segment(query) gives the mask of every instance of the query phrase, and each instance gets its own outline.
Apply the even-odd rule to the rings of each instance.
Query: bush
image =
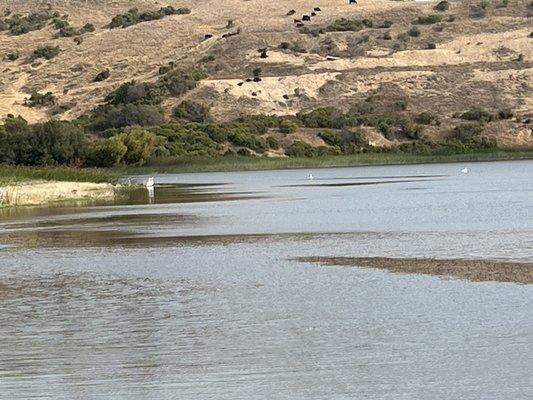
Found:
[[[176,69],[171,71],[159,78],[157,85],[160,89],[165,91],[172,96],[180,96],[195,88],[198,82],[206,77],[205,73],[196,69]]]
[[[184,101],[177,106],[174,110],[174,116],[179,119],[183,119],[195,122],[203,122],[209,119],[209,112],[210,108],[206,105],[194,102]]]
[[[31,165],[47,165],[70,164],[79,163],[75,160],[83,160],[87,154],[88,146],[82,129],[70,122],[58,121],[51,121],[30,126],[23,118],[8,117],[0,128],[0,163]]]
[[[157,11],[150,11],[139,13],[138,8],[132,8],[123,14],[119,14],[112,18],[112,22],[108,25],[112,29],[121,27],[122,29],[139,23],[161,19],[170,15],[177,15],[188,14],[192,11],[187,8],[180,8],[176,9],[171,6],[161,8]]]
[[[97,142],[94,146],[88,161],[88,164],[92,166],[105,167],[111,167],[121,163],[128,149],[119,137],[115,136],[108,139]]]
[[[11,17],[0,20],[0,30],[9,30],[12,35],[20,35],[42,29],[46,24],[46,22],[59,16],[56,12],[47,11],[45,12],[37,12],[29,14],[26,16],[22,16],[18,14],[15,14]]]
[[[298,129],[298,125],[294,122],[290,120],[286,119],[280,119],[279,124],[279,130],[281,133],[288,134],[296,132]]]
[[[306,127],[313,128],[330,128],[337,129],[341,128],[345,126],[347,122],[345,115],[339,110],[332,107],[328,107],[324,108],[319,108],[312,111],[308,113],[298,113],[297,117]]]
[[[472,121],[478,121],[482,123],[492,122],[493,121],[497,119],[494,115],[487,111],[482,109],[474,109],[465,112],[459,116],[462,119]]]
[[[437,11],[443,12],[447,11],[450,7],[450,3],[448,1],[444,0],[442,1],[441,1],[436,5],[435,5],[434,9]]]
[[[130,165],[143,165],[152,154],[155,148],[156,142],[156,136],[152,133],[138,126],[125,128],[116,138],[123,143],[127,149],[123,157],[123,163]]]
[[[49,92],[42,94],[38,92],[33,92],[29,98],[25,100],[25,105],[29,107],[41,107],[54,105],[56,102],[56,98],[53,93]]]
[[[294,143],[286,149],[285,154],[290,157],[314,157],[317,153],[315,148],[309,144],[305,142],[299,141],[294,141]]]
[[[454,139],[455,139],[461,142],[466,143],[470,142],[478,137],[482,133],[483,129],[482,125],[478,123],[467,123],[456,126],[454,129]]]
[[[423,16],[419,16],[417,19],[416,23],[419,24],[424,25],[428,25],[437,23],[441,22],[442,18],[440,15],[434,14],[430,14],[432,15]]]
[[[139,83],[132,81],[123,84],[113,92],[106,96],[105,100],[107,104],[111,105],[130,104],[130,103],[137,104],[153,104],[151,105],[159,104],[162,100],[160,93],[154,85],[146,83]]]
[[[130,104],[108,105],[100,107],[94,110],[91,116],[91,120],[89,126],[93,131],[104,131],[108,129],[119,128],[135,125],[145,126],[144,127],[162,124],[165,120],[163,112],[159,106],[147,104],[138,104],[128,103]]]
[[[512,111],[507,109],[503,109],[505,110],[500,110],[498,113],[498,118],[502,120],[505,120],[513,118],[514,115]]]
[[[412,122],[405,122],[401,125],[400,130],[401,134],[410,139],[417,140],[422,138],[423,134],[423,129],[421,125],[410,123]]]
[[[110,73],[109,69],[105,69],[107,70],[102,71],[97,74],[93,80],[93,82],[100,82],[105,80],[109,78],[110,77]]]
[[[334,21],[326,27],[326,30],[331,32],[344,31],[359,31],[363,29],[365,25],[362,20],[341,18]]]
[[[324,130],[326,131],[319,132],[318,135],[325,143],[331,146],[338,146],[341,144],[342,140],[341,135],[340,133],[329,130]]]
[[[266,138],[267,145],[270,149],[277,150],[280,148],[279,143],[276,138],[270,136]]]
[[[420,36],[421,32],[420,31],[417,27],[412,27],[407,33],[408,35],[412,37],[416,37]]]
[[[34,51],[31,58],[34,59],[43,58],[47,60],[50,60],[54,58],[60,53],[60,49],[59,46],[55,46],[47,45],[38,48]]]
[[[424,111],[416,116],[415,118],[415,122],[419,124],[426,125],[439,125],[440,123],[438,116],[434,113],[429,111]]]

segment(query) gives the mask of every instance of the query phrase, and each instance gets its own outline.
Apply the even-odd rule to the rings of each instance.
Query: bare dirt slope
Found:
[[[128,80],[156,80],[159,66],[172,62],[182,66],[203,68],[209,76],[185,97],[211,105],[213,117],[224,121],[245,114],[265,113],[283,115],[327,105],[346,109],[373,94],[399,93],[408,100],[408,110],[414,113],[426,110],[438,112],[445,125],[457,113],[476,106],[492,110],[511,109],[518,118],[491,127],[501,143],[512,145],[533,144],[531,129],[525,121],[533,116],[533,105],[531,85],[533,64],[532,7],[527,0],[509,0],[506,7],[503,0],[488,1],[481,17],[479,11],[481,0],[450,1],[451,7],[447,12],[434,12],[435,1],[359,0],[357,5],[350,5],[347,0],[199,0],[194,1],[96,0],[2,0],[0,10],[23,13],[51,8],[69,16],[69,20],[74,27],[93,22],[96,32],[84,34],[84,42],[78,45],[70,38],[56,38],[56,32],[51,26],[19,36],[0,31],[0,58],[17,51],[21,57],[15,61],[3,60],[0,69],[0,116],[9,113],[20,114],[32,122],[50,118],[51,109],[24,107],[24,98],[34,91],[54,93],[65,109],[58,117],[68,119],[77,117],[99,104],[107,93]],[[141,23],[124,29],[110,29],[106,26],[114,16],[135,6],[142,10],[154,10],[167,5],[191,8],[191,14],[169,16],[159,20]],[[304,27],[310,30],[324,28],[338,18],[370,19],[374,25],[357,32],[331,32],[315,35],[302,33],[293,21],[311,13],[314,7],[321,8]],[[44,44],[59,45],[62,52],[51,60],[30,61],[34,49]],[[417,18],[429,14],[441,14],[442,22],[426,25],[412,24]],[[262,82],[242,82],[257,68],[262,68]],[[93,82],[94,77],[104,69],[110,69],[110,78],[102,82]],[[169,110],[184,99],[168,99],[163,105]],[[414,26],[420,31],[418,37],[407,34]],[[260,58],[259,48],[266,48],[268,57]],[[444,128],[435,130],[435,135],[446,135]],[[238,30],[240,34],[229,37],[222,36]],[[393,24],[387,28],[381,28],[387,20]],[[295,15],[288,16],[287,11],[296,10]],[[232,27],[226,28],[228,20],[232,20]],[[286,42],[285,49],[278,48],[282,42]],[[205,34],[214,35],[205,41]]]

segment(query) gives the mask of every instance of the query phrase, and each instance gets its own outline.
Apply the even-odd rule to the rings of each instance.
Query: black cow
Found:
[[[311,19],[312,18],[308,15],[303,15],[302,20],[303,21],[310,21]]]
[[[315,12],[319,12],[322,10],[318,7],[315,7],[314,10]]]
[[[204,40],[207,40],[213,37],[213,34],[206,34],[205,33]]]
[[[297,26],[295,27],[300,28],[304,27],[304,23],[300,22],[295,25]]]
[[[311,17],[313,17],[317,15],[315,12],[311,12],[310,16],[311,14]]]
[[[349,0],[349,4],[357,4],[357,0]]]
[[[291,16],[295,14],[296,12],[293,8],[292,10],[288,11],[287,16]]]

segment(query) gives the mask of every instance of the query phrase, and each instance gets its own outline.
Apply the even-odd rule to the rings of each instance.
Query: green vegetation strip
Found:
[[[66,167],[62,166],[30,167],[26,166],[14,166],[0,165],[0,186],[4,186],[16,183],[35,180],[58,181],[84,182],[101,183],[113,183],[118,179],[118,175],[112,171],[99,169]]]
[[[505,149],[496,151],[460,154],[442,155],[417,155],[398,153],[366,153],[351,155],[344,155],[313,157],[267,158],[261,157],[232,156],[213,158],[167,159],[154,159],[147,165],[143,167],[120,167],[113,169],[116,173],[125,174],[130,174],[154,172],[215,172],[238,171],[267,170],[298,168],[315,168],[378,165],[390,165],[428,163],[493,161],[533,159],[533,150],[513,149]]]

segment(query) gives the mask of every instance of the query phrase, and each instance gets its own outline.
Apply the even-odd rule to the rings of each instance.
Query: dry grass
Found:
[[[533,284],[533,263],[523,263],[483,260],[447,259],[440,259],[388,258],[383,257],[361,258],[339,257],[302,257],[295,260],[302,262],[317,263],[322,265],[351,266],[382,269],[395,273],[420,274],[453,277],[475,281],[486,281],[509,282],[528,284]]]
[[[21,114],[32,122],[48,118],[49,110],[23,107],[24,98],[33,90],[54,92],[60,103],[73,106],[61,118],[73,118],[96,106],[107,93],[129,79],[155,80],[159,66],[172,61],[183,66],[202,65],[211,77],[186,97],[210,104],[215,118],[226,119],[239,115],[257,113],[293,114],[300,110],[333,104],[342,108],[360,101],[384,84],[396,84],[410,99],[409,110],[414,113],[428,109],[439,111],[444,123],[434,134],[441,137],[449,132],[453,114],[475,105],[493,109],[512,108],[522,117],[533,116],[531,78],[533,69],[529,11],[525,0],[511,0],[506,8],[489,7],[487,17],[480,19],[469,18],[469,4],[478,4],[479,0],[453,1],[451,10],[443,14],[442,31],[434,30],[435,26],[420,26],[421,37],[402,40],[397,37],[407,31],[418,16],[432,13],[433,2],[377,0],[360,0],[357,6],[335,0],[319,1],[321,10],[308,27],[324,27],[337,18],[370,18],[377,26],[386,19],[394,22],[390,29],[366,29],[360,32],[332,32],[316,37],[302,34],[294,27],[293,18],[309,13],[318,3],[313,0],[282,0],[275,2],[235,0],[171,0],[154,2],[146,0],[119,0],[111,2],[100,0],[51,0],[52,8],[71,16],[72,25],[79,26],[88,22],[96,24],[96,31],[87,35],[79,47],[69,38],[55,38],[51,27],[17,37],[0,32],[0,56],[19,49],[22,57],[14,62],[3,62],[0,77],[0,116],[9,113]],[[192,8],[191,15],[174,16],[121,29],[108,30],[105,26],[113,16],[135,6],[141,9],[154,9],[167,5]],[[508,145],[533,144],[531,128],[523,125],[503,124],[492,133]],[[63,51],[51,61],[29,63],[28,56],[39,44],[58,44]],[[13,0],[0,4],[0,12],[8,6],[14,11],[21,12],[43,8],[42,2],[37,0]],[[264,81],[237,86],[258,66],[263,69]],[[221,38],[228,31],[224,27],[230,18],[242,34],[229,38]],[[296,43],[308,53],[276,49],[281,42]],[[93,83],[93,78],[106,67],[112,73],[107,81]],[[182,99],[169,99],[164,104],[168,111]],[[269,48],[269,58],[260,58],[257,48]],[[216,60],[199,64],[199,59],[212,54]],[[393,40],[382,40],[384,31],[390,31]],[[425,50],[427,43],[436,43],[436,50]],[[297,11],[296,16],[285,16],[290,8]],[[215,35],[210,40],[203,40],[206,33]],[[521,53],[524,60],[517,61]]]

